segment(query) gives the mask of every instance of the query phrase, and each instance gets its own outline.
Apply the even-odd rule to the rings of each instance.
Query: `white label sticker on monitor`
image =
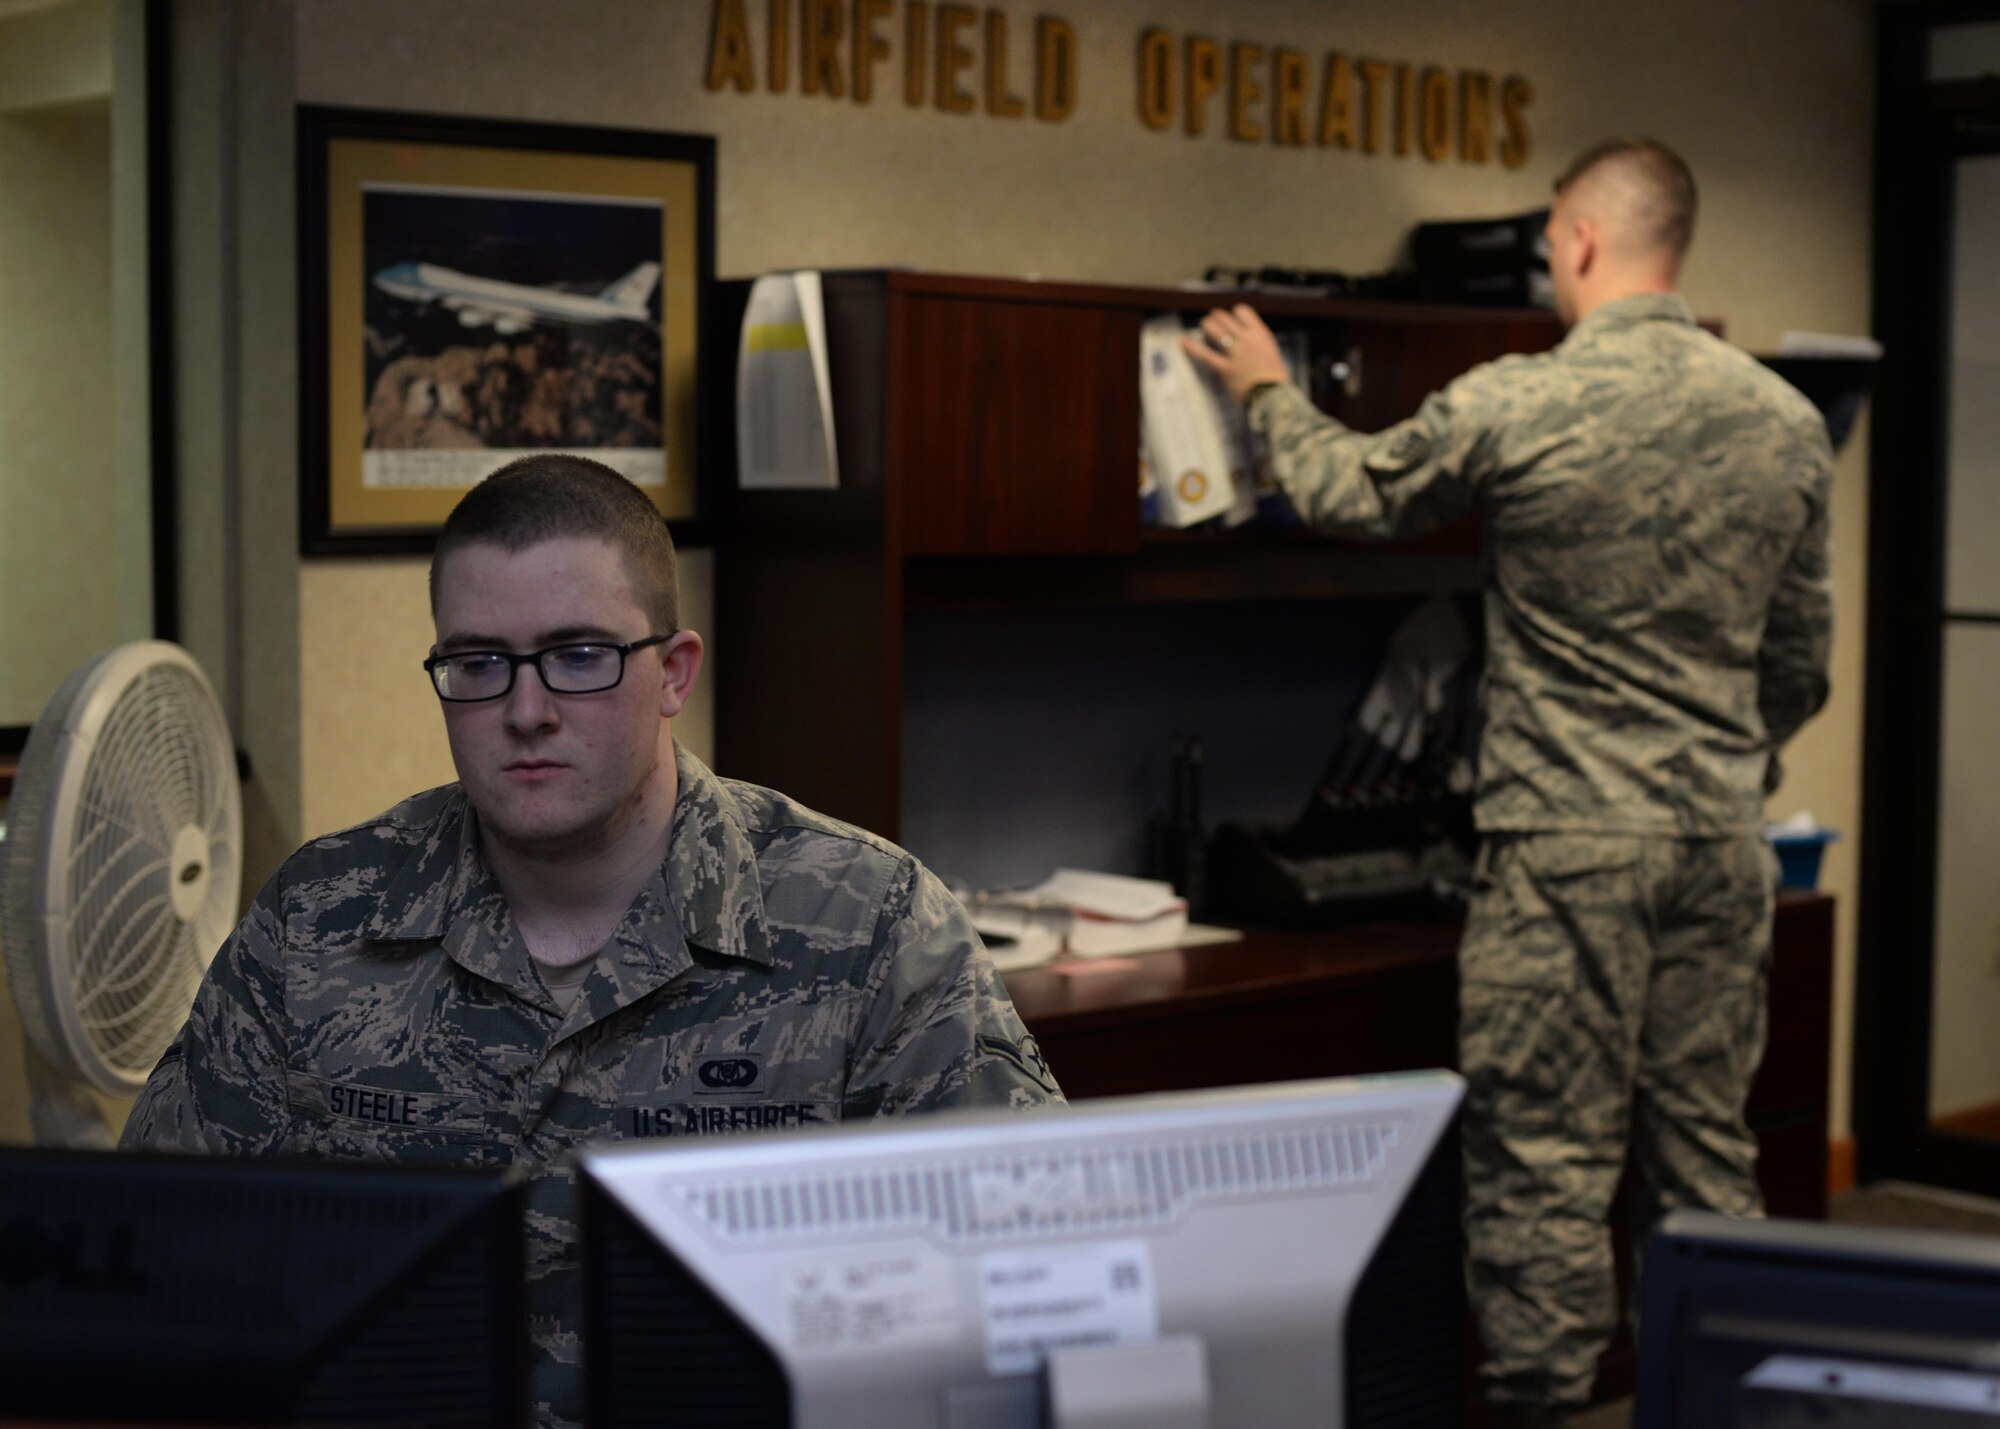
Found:
[[[1158,1339],[1158,1311],[1148,1245],[1140,1239],[992,1253],[982,1257],[979,1266],[988,1373],[998,1375],[1033,1372],[1050,1350],[1098,1344],[1142,1342]]]
[[[786,1297],[793,1342],[799,1351],[809,1353],[841,1352],[947,1341],[957,1337],[960,1320],[958,1300],[950,1262],[933,1254],[890,1253],[807,1264],[792,1269]]]

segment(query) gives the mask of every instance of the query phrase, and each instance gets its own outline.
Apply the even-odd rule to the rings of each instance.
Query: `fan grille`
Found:
[[[136,1092],[185,1017],[209,960],[234,921],[240,886],[240,806],[229,730],[200,671],[178,646],[145,641],[106,653],[66,680],[31,737],[21,773],[37,795],[16,814],[5,896],[9,968],[26,1027],[46,1055],[109,1094]]]
[[[228,890],[228,906],[218,908],[216,869],[235,865],[234,832],[226,828],[218,781],[234,773],[214,768],[214,743],[229,739],[198,675],[177,666],[155,666],[145,671],[124,693],[105,722],[81,791],[75,850],[68,874],[71,917],[71,988],[80,1025],[100,1057],[122,1076],[142,1079],[178,1030],[213,951],[228,931],[235,889]],[[210,893],[186,922],[175,912],[174,883],[190,870],[176,867],[175,846],[188,826],[200,831],[207,864],[194,876],[211,879]]]

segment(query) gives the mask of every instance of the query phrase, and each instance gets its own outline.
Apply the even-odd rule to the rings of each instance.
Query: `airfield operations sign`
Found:
[[[1481,164],[1521,167],[1530,157],[1532,85],[1522,76],[1460,67],[1214,38],[1151,25],[1137,35],[1130,74],[1132,111],[1142,128],[1197,139],[1221,134],[1236,142]],[[754,24],[746,0],[714,0],[704,83],[709,91],[786,93],[868,106],[880,89],[893,89],[906,107],[1057,124],[1074,113],[1081,89],[1076,28],[1062,16],[1042,13],[1018,30],[1004,9],[920,0],[766,0]]]

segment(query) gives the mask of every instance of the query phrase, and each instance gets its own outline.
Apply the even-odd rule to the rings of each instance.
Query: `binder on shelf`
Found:
[[[737,420],[739,483],[743,489],[837,489],[839,483],[821,278],[815,271],[760,276],[752,287],[740,334],[737,380]]]
[[[1140,387],[1146,454],[1158,491],[1161,524],[1178,529],[1229,513],[1236,503],[1236,489],[1227,442],[1207,387],[1179,342],[1185,330],[1179,317],[1170,315],[1150,319],[1141,330]]]

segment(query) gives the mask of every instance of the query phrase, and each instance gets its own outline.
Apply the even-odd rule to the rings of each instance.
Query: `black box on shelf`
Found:
[[[1553,291],[1549,281],[1544,233],[1549,215],[1546,209],[1509,217],[1480,220],[1428,222],[1417,225],[1410,234],[1410,256],[1420,294],[1425,300],[1505,306],[1553,307]]]

